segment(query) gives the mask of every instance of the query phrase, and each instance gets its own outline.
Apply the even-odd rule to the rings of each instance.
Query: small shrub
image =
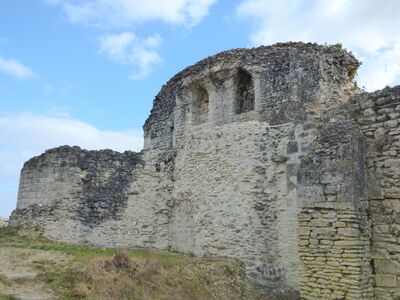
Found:
[[[355,67],[351,69],[348,72],[348,76],[351,82],[352,81],[353,81],[355,77],[357,74],[358,67]]]
[[[132,259],[130,259],[129,254],[127,251],[119,251],[112,259],[112,263],[117,271],[131,271],[137,268],[136,267],[136,266]]]

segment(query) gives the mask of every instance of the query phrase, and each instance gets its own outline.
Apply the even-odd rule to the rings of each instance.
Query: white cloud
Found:
[[[41,151],[47,148],[63,145],[78,145],[87,149],[100,149],[109,148],[117,151],[132,150],[140,150],[142,146],[143,135],[141,130],[113,131],[101,130],[90,124],[68,117],[62,117],[44,116],[27,113],[21,113],[21,114],[9,116],[0,116],[0,144],[2,149],[9,146],[17,148],[18,147],[35,151]]]
[[[130,77],[135,80],[142,79],[148,75],[154,65],[161,62],[161,59],[156,50],[159,46],[162,40],[160,36],[157,34],[148,37],[142,40],[138,39],[132,32],[125,32],[118,34],[110,34],[99,37],[100,47],[100,53],[106,54],[110,59],[118,63],[122,64],[135,65],[139,70]]]
[[[137,129],[122,131],[117,131],[101,130],[90,124],[68,117],[60,117],[44,116],[27,113],[8,116],[0,116],[0,216],[6,217],[10,214],[16,202],[19,173],[25,161],[34,156],[42,153],[47,149],[63,145],[77,145],[86,149],[104,149],[109,148],[117,151],[132,150],[137,151],[141,149],[143,144],[143,137],[142,130]]]
[[[54,5],[61,5],[66,14],[71,22],[82,23],[107,28],[119,28],[128,27],[145,22],[159,20],[167,23],[191,27],[195,26],[208,14],[209,8],[217,0],[149,0],[145,1],[139,0],[84,0],[79,2],[68,0],[47,0],[48,3]]]
[[[386,85],[399,84],[400,64],[400,36],[398,32],[400,21],[398,14],[400,10],[400,2],[396,0],[379,1],[371,0],[346,0],[324,1],[312,0],[308,1],[292,0],[243,0],[236,10],[239,17],[253,21],[253,31],[249,37],[253,45],[268,44],[287,41],[306,41],[324,43],[341,43],[356,54],[364,62],[359,72],[358,81],[361,86],[365,86],[369,90],[382,88]]]
[[[63,11],[71,22],[83,24],[96,27],[106,32],[112,32],[124,30],[132,30],[133,27],[147,22],[160,21],[168,24],[190,28],[195,27],[209,12],[209,8],[218,0],[149,0],[145,1],[139,0],[84,0],[80,1],[68,0],[45,0],[48,4],[61,7]],[[104,53],[117,63],[134,65],[138,68],[137,72],[131,74],[130,79],[137,80],[145,78],[151,71],[153,66],[161,61],[160,55],[156,50],[159,46],[161,42],[161,37],[157,34],[148,37],[144,39],[138,39],[132,32],[126,31],[118,34],[114,33],[110,33],[99,38],[100,44],[100,52]]]
[[[0,56],[0,72],[22,79],[27,78],[32,78],[37,77],[37,74],[33,71],[27,66],[24,65],[18,61],[14,59],[6,59]]]
[[[360,68],[358,72],[358,81],[360,85],[364,85],[367,89],[372,91],[375,90],[380,89],[388,85],[393,85],[400,84],[400,40],[392,46],[385,49],[381,51],[376,52],[361,58],[363,60],[363,64]]]

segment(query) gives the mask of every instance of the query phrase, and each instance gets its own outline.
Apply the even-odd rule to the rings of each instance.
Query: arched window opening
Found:
[[[240,114],[254,110],[255,105],[254,86],[253,80],[251,74],[245,70],[239,69],[237,76],[237,84],[236,101],[235,110],[236,114]]]
[[[209,103],[209,96],[207,90],[202,87],[197,87],[193,90],[192,94],[193,104],[193,117],[194,123],[195,125],[204,123],[208,121]]]

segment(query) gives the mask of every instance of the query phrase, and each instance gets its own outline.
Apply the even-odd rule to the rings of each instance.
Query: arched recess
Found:
[[[237,75],[237,87],[236,94],[235,111],[236,115],[254,110],[255,106],[255,102],[254,85],[253,79],[250,73],[243,69],[239,69]]]
[[[204,123],[208,121],[209,103],[209,95],[206,89],[200,86],[197,86],[193,88],[192,92],[192,96],[193,118],[193,123],[196,125]]]

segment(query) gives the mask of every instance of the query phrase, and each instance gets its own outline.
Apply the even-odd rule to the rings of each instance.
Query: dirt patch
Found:
[[[55,263],[68,261],[68,257],[60,253],[31,249],[26,249],[10,248],[0,248],[0,289],[3,294],[13,295],[18,299],[41,300],[56,299],[54,294],[47,286],[35,279],[38,273],[35,269],[34,264],[44,260],[54,261]]]

